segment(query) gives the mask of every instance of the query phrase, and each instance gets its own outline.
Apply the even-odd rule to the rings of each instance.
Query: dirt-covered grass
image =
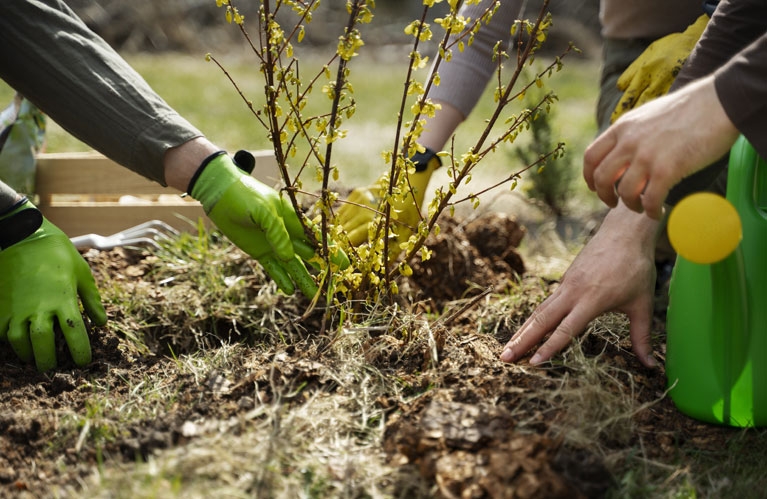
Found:
[[[463,221],[443,221],[443,236],[429,243],[442,249],[434,268],[416,268],[396,303],[371,305],[363,316],[349,316],[342,307],[333,310],[325,335],[319,333],[324,307],[299,321],[308,304],[302,297],[280,295],[254,262],[215,235],[183,236],[158,250],[128,249],[85,253],[99,282],[110,317],[109,326],[92,330],[95,362],[86,368],[76,369],[61,348],[59,369],[45,375],[19,363],[7,349],[0,350],[0,495],[7,497],[696,497],[750,497],[765,486],[761,465],[767,442],[764,431],[713,427],[680,415],[666,395],[664,371],[642,369],[627,345],[627,325],[622,317],[609,315],[593,323],[586,335],[552,363],[540,368],[498,361],[502,345],[556,283],[513,269],[509,255],[492,254]],[[514,227],[487,213],[481,221],[484,227]],[[657,323],[655,345],[663,357],[663,327]]]

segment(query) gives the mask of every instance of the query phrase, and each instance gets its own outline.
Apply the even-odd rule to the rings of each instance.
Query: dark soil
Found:
[[[407,491],[404,482],[393,491],[400,496],[562,498],[603,496],[616,483],[604,460],[605,450],[641,446],[648,458],[670,463],[677,461],[681,444],[691,444],[700,449],[722,449],[735,431],[699,423],[679,413],[664,393],[666,382],[663,369],[647,370],[638,363],[625,340],[614,341],[591,334],[581,344],[586,356],[602,355],[602,362],[619,368],[616,387],[648,408],[633,415],[634,432],[624,441],[601,441],[602,451],[567,446],[554,428],[567,422],[567,409],[554,398],[539,395],[556,389],[565,377],[575,375],[565,362],[542,368],[503,365],[498,359],[502,346],[553,284],[524,274],[524,264],[516,249],[525,232],[511,219],[490,214],[466,224],[452,219],[442,225],[442,234],[430,241],[435,258],[416,267],[402,294],[413,307],[445,312],[432,326],[439,362],[435,367],[432,350],[424,344],[406,344],[400,335],[371,335],[366,352],[367,361],[384,373],[406,381],[411,397],[382,396],[377,402],[387,415],[382,445],[390,463],[407,476],[421,476],[421,491]],[[164,449],[187,443],[181,425],[199,415],[226,420],[251,409],[246,387],[257,380],[265,387],[306,383],[305,391],[335,389],[323,375],[323,364],[335,362],[318,344],[312,331],[285,348],[278,375],[248,364],[236,367],[223,379],[198,380],[166,367],[175,361],[162,353],[138,353],[126,338],[100,329],[92,329],[93,364],[76,369],[61,351],[59,369],[40,375],[33,366],[20,364],[5,344],[0,351],[0,496],[46,497],[55,487],[78,491],[78,482],[94,472],[103,456],[131,463]],[[66,416],[92,410],[93,385],[108,386],[115,404],[120,404],[132,388],[147,378],[162,378],[165,383],[175,385],[178,399],[172,409],[152,419],[131,423],[99,449],[81,443],[79,431],[66,428]],[[121,249],[86,254],[96,274],[141,279],[146,251]],[[480,326],[484,308],[498,299],[496,294],[515,286],[527,290],[519,304],[499,324]],[[269,344],[254,347],[267,366],[276,351]],[[227,384],[226,391],[214,388],[221,381]],[[662,356],[662,335],[657,346]]]

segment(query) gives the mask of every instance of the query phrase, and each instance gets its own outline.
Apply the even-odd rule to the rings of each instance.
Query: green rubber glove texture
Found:
[[[702,15],[682,33],[673,33],[655,41],[626,69],[617,82],[617,87],[624,93],[611,116],[611,122],[617,120],[622,114],[642,104],[667,93],[684,63],[704,31],[709,19],[708,15]]]
[[[374,222],[381,200],[380,193],[387,191],[389,183],[388,175],[378,179],[375,184],[365,187],[354,189],[347,198],[348,202],[343,204],[338,211],[338,220],[346,232],[352,245],[357,246],[368,241],[369,225]],[[396,234],[396,252],[399,253],[399,244],[406,241],[412,233],[412,229],[416,227],[421,220],[420,209],[423,205],[426,189],[433,173],[440,165],[439,160],[434,156],[428,162],[425,170],[409,174],[408,184],[411,188],[409,193],[392,204],[392,212],[396,214],[398,223],[393,223],[393,229]]]
[[[76,365],[83,366],[91,362],[91,350],[89,337],[79,308],[78,297],[82,300],[83,309],[94,324],[101,326],[106,323],[107,316],[92,274],[88,265],[64,233],[48,221],[44,219],[41,227],[30,236],[0,252],[0,341],[8,341],[18,357],[26,362],[34,361],[38,370],[44,372],[57,366],[54,327],[57,323],[65,338],[72,358]],[[29,209],[34,207],[28,202],[19,209]]]
[[[288,199],[281,197],[278,192],[239,170],[228,155],[219,155],[207,165],[195,183],[190,195],[202,203],[204,209],[219,230],[237,246],[260,263],[267,273],[284,293],[292,294],[296,287],[309,298],[313,298],[319,289],[302,260],[311,260],[315,254],[315,249],[307,239],[300,221]],[[348,266],[348,258],[339,251],[340,267]]]

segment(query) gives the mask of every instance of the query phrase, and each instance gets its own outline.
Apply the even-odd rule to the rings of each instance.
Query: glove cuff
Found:
[[[416,152],[411,158],[411,160],[415,166],[416,172],[422,172],[431,169],[433,170],[441,166],[441,160],[435,151],[427,147],[423,152]]]
[[[255,167],[255,158],[250,152],[243,150],[238,150],[234,156],[234,163],[239,169],[248,174],[252,173]],[[186,192],[191,194],[198,179],[210,162],[222,155],[226,154],[226,151],[220,150],[205,158],[190,180]]]
[[[190,180],[186,192],[192,194],[194,187],[202,173],[211,162],[215,159],[222,155],[226,154],[226,151],[220,150],[210,155],[203,160],[198,168]]]
[[[704,12],[708,15],[709,19],[713,14],[719,2],[719,0],[703,0],[703,8]]]
[[[192,177],[186,191],[194,198],[201,202],[206,213],[210,213],[216,203],[227,188],[245,174],[250,174],[255,166],[255,159],[249,152],[241,150],[236,153],[233,159],[222,150],[212,154],[205,159]]]
[[[17,243],[26,239],[37,231],[42,226],[44,218],[39,210],[25,197],[0,216],[0,250],[4,250]]]
[[[16,202],[9,207],[0,212],[0,220],[3,219],[17,211],[23,206],[28,203],[30,206],[31,204],[27,196],[23,196],[20,200]]]
[[[202,204],[205,211],[208,215],[212,211],[216,204],[223,194],[230,186],[241,178],[244,174],[227,154],[221,152],[210,157],[205,160],[199,169],[193,184],[190,184],[190,192],[191,196]]]

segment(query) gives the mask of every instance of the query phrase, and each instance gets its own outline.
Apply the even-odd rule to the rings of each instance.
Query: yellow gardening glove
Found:
[[[392,227],[397,236],[396,243],[396,252],[399,253],[399,244],[407,240],[421,220],[420,211],[428,184],[432,173],[442,164],[434,151],[427,149],[422,153],[417,153],[411,158],[416,167],[416,172],[408,174],[408,180],[406,184],[411,189],[403,196],[399,196],[392,206],[392,218],[397,217]],[[381,194],[387,191],[389,183],[388,175],[384,175],[373,185],[353,190],[344,204],[340,208],[338,214],[339,221],[348,235],[352,245],[357,246],[368,240],[368,230],[380,208]]]
[[[682,33],[673,33],[655,41],[626,69],[617,82],[617,88],[624,92],[622,97],[611,115],[611,122],[616,121],[622,114],[644,103],[667,93],[678,73],[703,32],[709,20],[709,16],[705,14],[700,17]]]

